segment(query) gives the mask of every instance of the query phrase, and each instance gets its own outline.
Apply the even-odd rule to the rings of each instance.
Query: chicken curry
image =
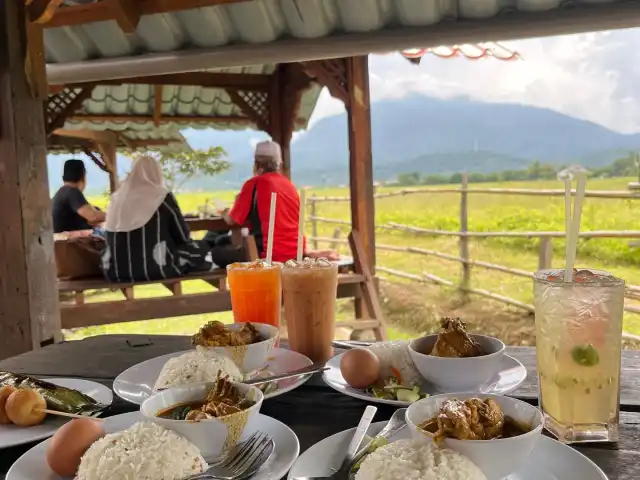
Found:
[[[514,437],[528,432],[532,430],[531,426],[505,415],[496,401],[492,399],[481,400],[480,398],[471,398],[463,401],[455,399],[444,401],[437,416],[424,422],[420,425],[421,429],[433,435],[436,442],[445,438],[453,438],[461,440],[488,440]]]
[[[155,416],[161,418],[176,420],[183,420],[197,422],[204,420],[221,417],[233,414],[249,408],[255,403],[241,395],[227,377],[219,377],[216,382],[215,386],[208,392],[206,398],[201,401],[180,403],[159,411]]]
[[[466,331],[466,324],[458,318],[454,319],[444,318],[441,324],[443,331],[439,333],[435,344],[431,352],[421,352],[433,356],[454,358],[473,357],[483,356],[488,353],[483,351],[481,347]]]
[[[241,346],[248,345],[262,341],[260,333],[252,323],[245,323],[240,330],[232,330],[226,325],[218,321],[212,321],[201,327],[197,334],[193,335],[192,340],[193,345],[208,347],[218,347]]]

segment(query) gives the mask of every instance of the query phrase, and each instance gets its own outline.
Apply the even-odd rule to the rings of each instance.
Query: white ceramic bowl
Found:
[[[493,377],[499,371],[501,362],[506,348],[504,343],[496,338],[480,335],[470,334],[470,336],[478,342],[483,350],[490,353],[479,357],[459,358],[437,357],[422,352],[430,352],[435,344],[438,336],[436,334],[415,339],[409,343],[409,352],[415,366],[423,378],[432,383],[437,390],[444,393],[467,391],[476,391],[482,385]]]
[[[217,457],[230,448],[236,445],[243,436],[245,431],[259,413],[263,400],[263,394],[258,388],[240,383],[234,383],[235,387],[244,395],[256,403],[247,410],[223,417],[205,420],[197,422],[160,418],[156,416],[157,413],[172,406],[183,403],[199,401],[205,398],[206,394],[216,383],[211,382],[190,384],[167,389],[154,394],[143,402],[140,410],[144,417],[166,428],[174,431],[190,441],[199,448],[205,460]]]
[[[264,340],[244,346],[212,347],[203,346],[208,350],[211,350],[231,358],[238,367],[246,376],[250,376],[264,367],[275,346],[279,339],[280,332],[278,327],[266,324],[251,322],[260,333],[260,337]],[[240,323],[234,323],[226,326],[232,330],[240,330],[244,324]]]
[[[497,395],[464,393],[466,394],[449,394],[437,395],[423,399],[411,405],[406,411],[406,420],[413,438],[429,444],[433,441],[431,437],[423,432],[418,426],[425,421],[437,416],[441,405],[447,400],[453,399],[464,400],[475,397],[483,400],[490,398],[496,401],[500,406],[505,415],[532,426],[532,430],[525,434],[509,438],[489,440],[462,440],[447,438],[444,441],[445,446],[469,458],[476,464],[489,480],[501,480],[511,474],[516,472],[524,465],[540,438],[544,424],[543,415],[539,409],[525,402],[509,397]]]

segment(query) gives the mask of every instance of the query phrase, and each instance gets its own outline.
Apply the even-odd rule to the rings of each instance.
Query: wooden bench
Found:
[[[226,270],[220,269],[212,272],[190,274],[183,277],[155,281],[128,283],[113,283],[101,278],[76,280],[58,280],[58,291],[62,294],[71,294],[71,298],[60,305],[62,329],[67,329],[124,322],[194,315],[227,311],[231,310],[230,294],[227,288]],[[370,312],[375,311],[380,312],[376,293],[373,303],[369,300],[372,290],[366,287],[368,275],[351,259],[346,258],[339,261],[338,298],[364,298]],[[379,315],[371,319],[356,319],[337,323],[337,327],[348,328],[359,331],[380,328]],[[134,289],[148,285],[163,285],[171,295],[162,297],[136,298]],[[87,302],[85,292],[103,290],[120,291],[123,299],[97,302]],[[212,292],[185,294],[181,282],[192,280],[203,280],[215,288]],[[246,236],[242,242],[249,261],[257,258],[257,250],[252,236]],[[376,337],[385,338],[384,332],[376,332]]]

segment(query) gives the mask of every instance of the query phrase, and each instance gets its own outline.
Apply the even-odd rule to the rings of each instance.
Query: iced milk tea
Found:
[[[332,357],[333,353],[332,343],[334,339],[335,329],[335,318],[337,287],[337,266],[323,259],[315,260],[307,259],[301,263],[291,261],[286,263],[281,272],[286,324],[288,333],[288,341],[291,349],[305,355],[315,362],[326,361]]]

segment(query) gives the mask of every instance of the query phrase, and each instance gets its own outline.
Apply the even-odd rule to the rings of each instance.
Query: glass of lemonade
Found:
[[[619,436],[619,403],[622,331],[625,282],[603,271],[581,269],[573,271],[573,281],[564,283],[564,270],[541,270],[534,275],[534,296],[537,352],[539,379],[539,404],[545,415],[545,427],[563,443],[599,441],[616,442]]]

